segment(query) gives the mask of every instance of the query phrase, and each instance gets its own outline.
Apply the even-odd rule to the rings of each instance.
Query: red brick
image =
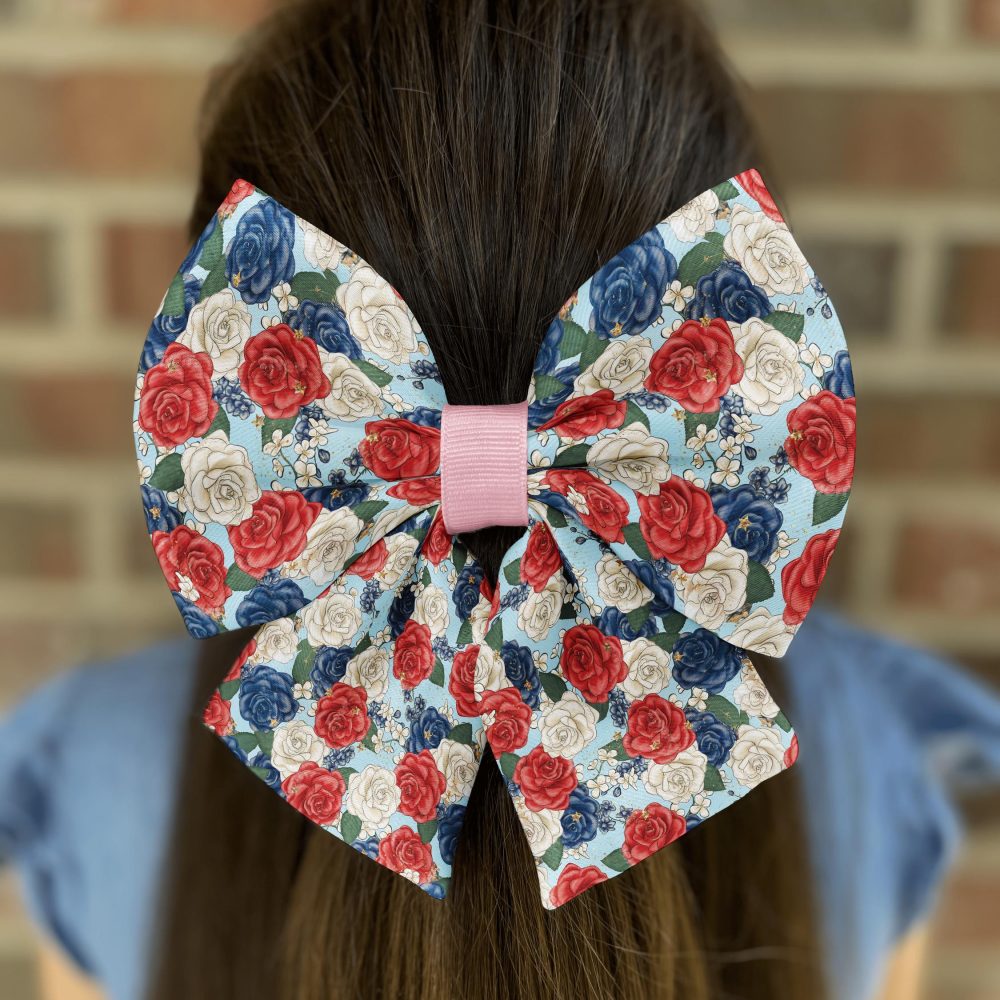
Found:
[[[5,429],[0,451],[9,455],[62,456],[80,457],[110,456],[127,462],[133,454],[131,419],[134,382],[131,376],[49,374],[39,373],[17,376],[0,374],[0,425]],[[85,484],[77,484],[77,488],[85,488]]]
[[[960,617],[995,614],[1000,604],[1000,575],[996,572],[1000,561],[1000,530],[967,520],[930,519],[907,523],[900,532],[894,570],[894,593],[899,601],[913,606],[934,608],[938,614]]]
[[[48,317],[54,310],[53,291],[58,287],[53,274],[52,246],[53,238],[51,233],[39,229],[5,226],[0,229],[0,272],[3,276],[0,286],[0,312],[6,320]]]
[[[1000,245],[980,244],[954,247],[950,252],[947,273],[948,295],[941,297],[940,328],[979,338],[1000,340]]]
[[[104,177],[145,175],[155,177],[188,176],[196,160],[195,123],[205,77],[197,73],[124,71],[73,72],[48,78],[31,74],[11,72],[0,75],[0,116],[7,134],[17,140],[0,143],[0,171],[23,176],[64,172]]]
[[[977,37],[991,41],[1000,41],[1000,0],[968,0],[967,19],[969,30]]]
[[[995,188],[998,136],[995,124],[1000,113],[1000,90],[878,91],[851,88],[765,88],[751,97],[769,159],[781,167],[782,174],[800,184],[830,184],[860,188],[921,190],[975,188],[991,191]]]
[[[55,110],[51,84],[45,79],[36,75],[7,72],[0,74],[0,116],[7,139],[0,143],[0,171],[14,173],[48,169],[56,154]]]
[[[123,542],[121,549],[123,553],[124,571],[134,580],[146,580],[156,584],[164,585],[164,578],[154,554],[147,529],[139,492],[137,487],[134,504],[129,505],[123,516],[119,520],[118,529],[122,534]]]
[[[242,31],[275,8],[275,0],[212,0],[211,4],[202,0],[104,0],[99,5],[99,16],[103,19],[127,22],[158,23],[177,25],[208,26],[232,30],[234,34]]]
[[[11,579],[37,578],[48,579],[70,579],[81,573],[82,561],[79,546],[81,528],[79,511],[71,506],[60,507],[43,503],[7,500],[0,502],[0,524],[4,525],[4,542],[0,549],[0,577]]]
[[[149,324],[189,244],[186,232],[182,226],[165,226],[117,224],[107,228],[104,235],[106,287],[106,298],[109,314],[115,319],[131,324]]]
[[[136,173],[158,176],[187,174],[196,162],[195,121],[203,84],[203,77],[173,73],[113,72],[84,73],[63,77],[54,83],[54,95],[57,106],[57,137],[62,166],[75,172],[105,176],[130,176]]]
[[[887,335],[892,322],[893,288],[898,258],[897,248],[893,244],[874,242],[847,242],[839,240],[810,239],[805,251],[819,278],[829,292],[841,322],[852,335],[867,334],[882,337]]]
[[[899,476],[923,477],[932,482],[943,482],[959,468],[970,469],[984,479],[1000,478],[1000,450],[995,447],[998,404],[995,398],[948,394],[871,396],[865,392],[863,371],[858,371],[859,410],[858,481],[894,479]]]

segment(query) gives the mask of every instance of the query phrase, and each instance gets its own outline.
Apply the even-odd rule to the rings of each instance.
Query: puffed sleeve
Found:
[[[172,829],[178,773],[193,707],[191,699],[197,664],[196,642],[186,639],[162,644],[110,661],[76,668],[37,690],[0,723],[0,860],[10,861],[17,870],[31,915],[83,970],[99,981],[110,998],[133,998],[142,994],[166,846]]]
[[[45,929],[85,972],[92,972],[92,963],[81,940],[78,921],[85,908],[79,894],[82,883],[78,858],[70,832],[62,822],[65,811],[65,796],[74,794],[67,784],[65,761],[67,750],[63,736],[74,705],[81,695],[82,675],[72,673],[61,676],[37,690],[0,722],[0,862],[12,862],[19,875],[25,899],[34,920]]]
[[[1000,699],[943,658],[850,626],[830,613],[820,613],[805,623],[788,657],[789,714],[798,732],[805,808],[831,975],[839,997],[871,997],[881,980],[886,962],[897,942],[931,913],[942,880],[958,848],[962,830],[956,801],[959,793],[996,786],[1000,780]]]

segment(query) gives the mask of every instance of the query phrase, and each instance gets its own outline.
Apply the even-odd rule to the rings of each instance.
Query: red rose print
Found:
[[[786,769],[792,767],[798,759],[799,753],[799,743],[797,734],[793,734],[789,747],[785,751],[783,759],[783,764]]]
[[[624,542],[622,528],[628,522],[629,504],[617,492],[586,470],[552,470],[546,473],[544,482],[553,491],[566,496],[572,491],[580,495],[588,513],[578,513],[581,522],[593,532],[608,542]]]
[[[457,653],[454,657],[448,683],[449,692],[455,700],[457,713],[465,717],[479,717],[481,702],[475,696],[474,682],[477,662],[480,650],[479,645],[473,645]]]
[[[783,619],[786,624],[792,626],[800,624],[805,618],[815,599],[840,535],[840,529],[832,529],[809,539],[801,555],[784,566],[781,576],[782,595],[785,602]]]
[[[439,510],[434,518],[421,547],[421,554],[436,567],[450,554],[452,547],[452,540],[445,528],[443,518]]]
[[[229,681],[238,679],[246,662],[256,651],[257,644],[256,639],[252,639],[244,648],[240,655],[230,668],[223,681]]]
[[[624,831],[624,842],[622,850],[627,861],[633,865],[649,857],[657,851],[676,840],[686,832],[686,822],[684,816],[658,803],[651,803],[642,808],[633,810],[626,821]]]
[[[512,752],[524,746],[527,741],[533,711],[523,700],[518,690],[512,686],[496,691],[490,690],[485,692],[480,704],[481,714],[494,713],[494,721],[486,727],[486,736],[495,755]]]
[[[395,642],[393,657],[393,673],[404,689],[412,689],[430,676],[434,665],[434,655],[431,645],[431,634],[428,626],[410,619],[406,624]]]
[[[408,420],[396,418],[372,421],[365,424],[366,436],[357,449],[365,466],[381,478],[388,481],[427,477],[438,471],[440,463],[440,431],[435,428],[415,424]]]
[[[414,506],[428,506],[441,500],[441,481],[439,477],[424,477],[426,478],[408,480],[397,483],[386,490],[387,495],[402,499]]]
[[[519,760],[514,770],[514,781],[519,785],[529,809],[535,811],[546,809],[564,810],[568,805],[570,794],[577,785],[577,780],[574,762],[566,758],[550,756],[541,746],[536,746],[529,754]]]
[[[531,586],[535,592],[541,592],[551,577],[562,568],[562,559],[555,541],[547,525],[538,521],[531,529],[520,564],[520,579]]]
[[[388,834],[379,844],[378,862],[393,871],[399,873],[411,871],[416,873],[421,882],[426,882],[431,878],[435,867],[430,846],[423,842],[415,830],[405,826]]]
[[[762,211],[773,220],[784,224],[784,220],[764,182],[756,169],[752,168],[735,176],[737,182],[759,205]]]
[[[282,781],[282,789],[289,804],[308,819],[322,826],[333,825],[339,817],[346,785],[344,778],[338,771],[328,771],[314,761],[306,761],[297,772]]]
[[[562,870],[556,883],[550,893],[549,900],[553,907],[560,906],[595,885],[608,880],[608,876],[596,866],[581,868],[574,863],[570,863]]]
[[[725,523],[716,515],[710,495],[703,489],[678,476],[672,476],[662,484],[657,495],[637,495],[640,531],[654,559],[664,558],[679,566],[686,572],[697,572],[703,568],[706,556],[715,547],[726,531]]]
[[[347,573],[356,575],[365,580],[371,580],[383,567],[388,557],[388,551],[385,539],[381,539],[348,566]]]
[[[428,822],[435,818],[437,806],[446,788],[446,780],[438,769],[430,750],[425,749],[418,753],[406,753],[396,767],[395,779],[401,793],[399,811],[413,818],[419,823]]]
[[[790,433],[784,444],[785,451],[793,468],[812,482],[818,492],[827,494],[847,492],[850,488],[854,473],[856,442],[856,398],[843,399],[829,390],[822,390],[798,406],[787,415],[787,425]]]
[[[182,591],[182,584],[178,577],[183,576],[198,591],[194,603],[205,611],[211,612],[220,609],[232,592],[226,582],[226,570],[223,551],[217,544],[185,525],[181,525],[168,532],[154,532],[151,538],[154,551],[170,590],[176,592]]]
[[[204,710],[202,718],[205,725],[213,730],[217,736],[224,737],[234,729],[231,714],[230,703],[221,697],[218,691],[214,691]]]
[[[584,624],[572,627],[565,634],[560,664],[560,669],[567,680],[577,689],[588,702],[600,704],[607,701],[610,691],[627,677],[628,669],[623,658],[621,643],[617,637],[606,635],[594,625]]]
[[[240,384],[249,397],[261,406],[266,417],[274,419],[282,419],[296,416],[302,407],[330,393],[331,385],[322,368],[316,342],[284,324],[277,324],[250,338],[244,347],[244,359],[238,370]]]
[[[250,183],[241,179],[235,182],[219,210],[220,217],[226,217],[232,214],[238,204],[245,198],[254,192],[254,186]]]
[[[253,505],[250,517],[227,529],[237,566],[251,576],[259,578],[268,570],[279,566],[297,557],[305,549],[307,532],[322,509],[322,504],[307,501],[301,492],[295,491],[265,491]]]
[[[357,687],[338,681],[316,704],[314,725],[315,731],[331,748],[340,749],[363,739],[370,728],[370,721],[367,712],[367,691],[362,687]]]
[[[212,381],[213,363],[209,354],[193,352],[182,344],[172,343],[165,351],[162,361],[148,370],[144,378],[140,397],[138,422],[142,429],[149,432],[157,446],[173,447],[205,434],[217,415],[219,407],[213,396]]]
[[[601,389],[592,394],[567,400],[557,407],[552,418],[538,428],[539,431],[554,430],[556,434],[565,439],[579,439],[598,434],[602,430],[620,427],[624,421],[628,403],[616,400],[611,389]]]
[[[718,412],[720,398],[744,376],[744,364],[736,351],[732,333],[725,319],[700,320],[689,320],[681,324],[652,356],[649,367],[650,372],[644,383],[648,391],[668,396],[690,413]]]
[[[657,694],[649,694],[630,705],[628,711],[628,728],[623,740],[625,750],[632,757],[645,757],[662,764],[668,763],[695,741],[695,736],[681,708]]]

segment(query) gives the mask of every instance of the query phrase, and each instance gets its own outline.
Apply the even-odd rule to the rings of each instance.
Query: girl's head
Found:
[[[567,295],[609,257],[693,196],[759,161],[734,84],[703,24],[678,0],[429,3],[424,0],[313,0],[287,8],[252,34],[235,60],[214,77],[206,103],[199,188],[191,219],[196,234],[237,177],[246,177],[300,216],[349,245],[395,286],[420,318],[453,404],[513,403],[523,400],[540,338]],[[499,771],[487,757],[472,795],[447,902],[435,902],[312,826],[261,786],[198,726],[192,734],[154,996],[283,997],[626,997],[816,995],[819,991],[802,848],[796,834],[789,778],[772,782],[680,843],[550,914],[541,908],[535,869]],[[201,702],[238,653],[242,634],[210,641]],[[466,540],[493,573],[512,533],[492,528]]]

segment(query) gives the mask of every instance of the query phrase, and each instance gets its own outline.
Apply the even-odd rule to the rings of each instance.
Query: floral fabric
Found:
[[[544,904],[552,908],[649,856],[794,762],[798,742],[744,651],[781,656],[812,604],[839,536],[854,470],[855,403],[850,361],[832,306],[756,172],[749,170],[694,199],[611,259],[567,301],[542,341],[528,395],[528,530],[506,556],[496,588],[440,516],[441,412],[446,396],[419,323],[400,297],[364,260],[245,181],[238,181],[175,275],[144,344],[137,381],[134,423],[144,505],[154,550],[187,628],[196,637],[244,626],[260,627],[205,709],[205,721],[258,776],[313,822],[437,896],[444,895],[471,786],[487,741],[500,765],[536,861]]]

